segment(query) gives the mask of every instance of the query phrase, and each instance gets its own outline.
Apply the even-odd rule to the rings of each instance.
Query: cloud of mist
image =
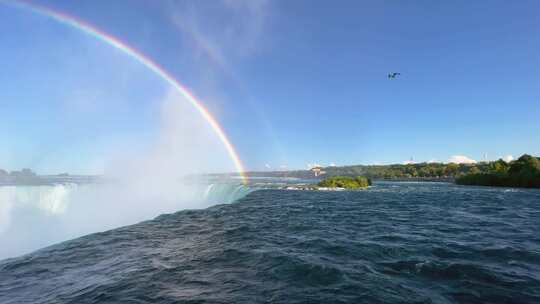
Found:
[[[0,192],[0,235],[8,228],[11,222],[11,210],[13,206],[13,202],[12,201],[8,199],[8,194]]]
[[[138,143],[136,138],[114,146],[104,160],[106,183],[76,186],[64,185],[41,187],[0,187],[0,258],[22,254],[41,247],[93,232],[101,231],[150,219],[164,213],[169,213],[184,209],[202,208],[216,202],[209,202],[204,199],[203,194],[207,186],[207,182],[189,176],[196,174],[235,171],[234,165],[222,143],[209,125],[188,101],[171,87],[159,102],[161,109],[160,124],[154,137],[149,140],[145,137],[139,139],[145,143]]]

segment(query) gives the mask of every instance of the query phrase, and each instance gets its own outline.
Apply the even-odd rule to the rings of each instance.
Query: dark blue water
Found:
[[[314,192],[267,190],[258,191],[233,204],[215,206],[205,210],[183,211],[131,226],[87,236],[47,248],[29,255],[0,262],[0,303],[441,303],[540,303],[540,191],[466,187],[443,184],[429,184],[385,183],[360,192]]]

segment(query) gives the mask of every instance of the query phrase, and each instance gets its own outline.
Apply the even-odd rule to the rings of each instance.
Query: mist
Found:
[[[11,257],[30,252],[39,248],[94,232],[102,231],[151,219],[161,214],[174,212],[185,209],[203,208],[213,204],[228,202],[216,200],[208,201],[207,196],[208,181],[203,178],[193,178],[198,175],[211,172],[235,172],[234,165],[222,143],[206,121],[186,99],[171,88],[164,95],[162,99],[156,102],[160,109],[159,125],[154,135],[131,138],[104,149],[108,154],[99,156],[104,164],[104,183],[86,185],[28,186],[0,187],[0,258]]]

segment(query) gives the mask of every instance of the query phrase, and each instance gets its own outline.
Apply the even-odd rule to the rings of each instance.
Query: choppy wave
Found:
[[[359,192],[328,192],[264,190],[253,192],[233,204],[219,205],[204,210],[189,210],[160,216],[151,221],[91,235],[50,247],[25,256],[0,262],[0,303],[7,303],[339,303],[540,303],[540,192],[533,190],[510,192],[503,189],[458,187],[446,184],[396,184],[377,184],[368,190]]]

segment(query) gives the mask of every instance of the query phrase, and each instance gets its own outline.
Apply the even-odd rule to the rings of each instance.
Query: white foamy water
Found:
[[[122,184],[89,184],[85,185],[69,184],[62,184],[46,186],[0,186],[0,245],[0,259],[11,257],[31,252],[40,248],[87,234],[102,231],[151,219],[161,214],[174,212],[184,209],[202,208],[221,203],[230,203],[247,195],[252,189],[235,181],[230,183],[193,184],[189,185],[178,184],[176,193],[171,192],[164,196],[147,188],[136,191],[131,187],[123,188]]]
[[[9,206],[16,204],[17,206],[26,207],[31,206],[42,210],[48,214],[59,214],[65,212],[70,195],[78,186],[74,184],[60,184],[62,185],[46,186],[8,186],[0,187],[0,202],[8,202]]]

